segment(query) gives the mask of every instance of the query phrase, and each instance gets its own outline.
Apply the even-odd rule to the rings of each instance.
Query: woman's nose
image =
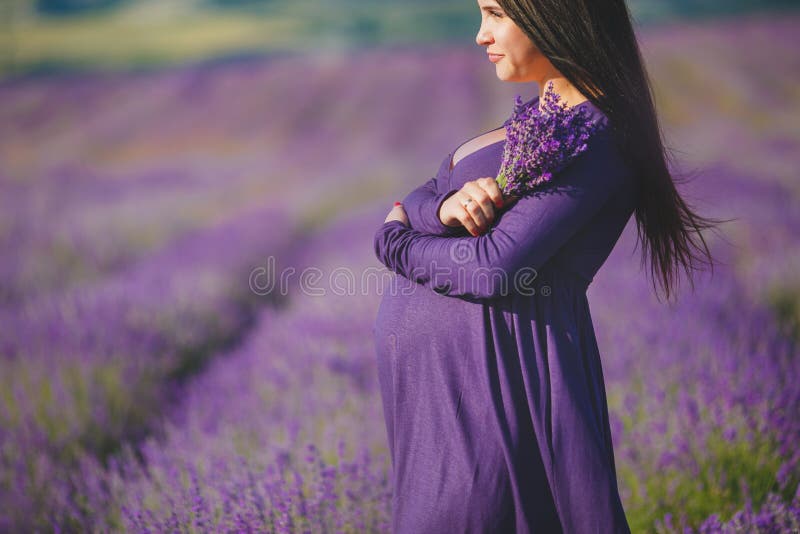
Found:
[[[491,44],[492,40],[490,33],[482,28],[480,28],[477,34],[476,39],[476,43],[479,45]]]

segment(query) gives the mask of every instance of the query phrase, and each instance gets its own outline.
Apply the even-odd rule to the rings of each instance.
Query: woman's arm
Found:
[[[439,216],[442,204],[460,188],[451,188],[449,182],[450,164],[455,153],[449,153],[441,163],[437,174],[427,182],[414,190],[403,199],[403,205],[406,211],[411,227],[416,230],[429,234],[441,236],[447,236],[468,235],[467,230],[464,225],[450,226],[443,224]],[[510,116],[500,127],[504,129],[511,120]]]
[[[584,225],[590,220],[625,182],[628,172],[607,135],[599,134],[591,141],[588,150],[554,177],[552,181],[531,195],[520,198],[512,207],[499,215],[494,226],[486,234],[476,237],[442,237],[425,234],[398,221],[385,222],[374,235],[374,250],[379,260],[391,270],[444,295],[492,298],[505,295],[515,290],[515,277],[536,276],[530,270],[539,268]]]
[[[448,177],[451,154],[448,154],[442,162],[436,175],[424,184],[410,192],[402,201],[403,206],[406,212],[411,228],[424,233],[439,236],[453,236],[465,233],[464,226],[448,226],[443,224],[439,217],[439,210],[443,202],[459,189],[449,189]]]

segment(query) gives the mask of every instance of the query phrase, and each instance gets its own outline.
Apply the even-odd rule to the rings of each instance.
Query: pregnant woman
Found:
[[[374,331],[380,384],[393,470],[393,533],[630,533],[619,495],[603,375],[586,290],[634,213],[644,254],[650,253],[651,273],[669,296],[682,267],[690,275],[698,262],[712,259],[701,233],[718,222],[695,214],[677,193],[667,165],[649,85],[624,0],[478,0],[482,22],[476,41],[486,49],[500,81],[537,83],[539,95],[523,104],[538,107],[548,83],[569,107],[579,106],[593,119],[608,125],[590,137],[587,148],[543,186],[521,197],[504,197],[495,180],[501,165],[505,135],[503,126],[469,140],[443,159],[437,174],[394,207],[374,237],[377,258],[395,273],[379,307]]]

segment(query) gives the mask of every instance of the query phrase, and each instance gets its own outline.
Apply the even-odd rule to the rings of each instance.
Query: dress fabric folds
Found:
[[[488,233],[474,238],[463,229],[444,226],[437,217],[439,205],[469,180],[498,175],[504,142],[491,143],[464,157],[451,169],[452,152],[444,158],[435,176],[408,194],[403,201],[410,225],[395,220],[381,225],[374,235],[375,256],[393,273],[386,280],[373,331],[382,401],[392,465],[392,531],[396,533],[630,533],[619,495],[603,373],[586,290],[611,251],[633,213],[637,195],[636,182],[607,128],[593,136],[587,149],[538,192],[522,198],[499,213]],[[579,103],[597,120],[604,118],[602,112],[589,102]],[[536,97],[525,105],[539,105]]]

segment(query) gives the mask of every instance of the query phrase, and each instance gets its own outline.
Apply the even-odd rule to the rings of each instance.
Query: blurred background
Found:
[[[280,2],[268,0],[5,0],[3,4],[4,38],[3,71],[8,72],[47,71],[80,68],[112,67],[123,69],[223,57],[238,57],[256,54],[316,53],[322,51],[352,51],[368,47],[390,45],[470,44],[474,38],[479,17],[476,3],[460,0],[408,0],[404,2],[381,0],[370,2],[347,0]],[[779,12],[794,8],[798,2],[791,0],[632,0],[627,3],[640,25],[654,25],[677,21],[702,19],[759,11]]]
[[[481,20],[475,1],[75,0],[5,0],[0,6],[0,532],[11,531],[389,531],[388,452],[374,360],[372,327],[383,287],[363,274],[385,271],[373,254],[372,237],[395,201],[434,175],[443,158],[465,140],[501,125],[512,111],[514,95],[532,98],[536,86],[500,82],[474,39]],[[633,532],[793,532],[800,530],[800,356],[800,181],[800,53],[795,42],[800,23],[797,1],[629,0],[676,171],[697,175],[679,189],[702,215],[733,219],[705,237],[721,265],[681,285],[678,303],[657,302],[639,258],[633,219],[588,291],[604,367],[621,495]],[[305,266],[321,270],[323,294],[306,292],[297,279]],[[280,291],[262,283],[277,272],[291,275]]]

